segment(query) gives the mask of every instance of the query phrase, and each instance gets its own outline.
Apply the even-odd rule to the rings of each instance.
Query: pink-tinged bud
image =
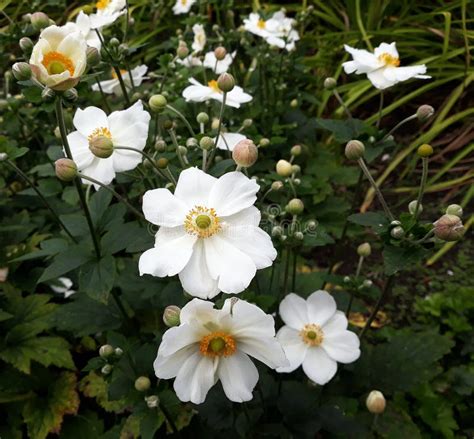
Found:
[[[435,111],[433,107],[429,105],[421,105],[417,110],[416,114],[418,119],[422,122],[426,121],[427,120],[434,115]]]
[[[258,155],[258,149],[254,143],[249,139],[244,139],[236,144],[232,152],[232,157],[238,166],[242,167],[247,168],[253,165],[257,161]]]
[[[465,231],[462,221],[458,216],[449,214],[445,214],[437,220],[434,224],[434,233],[436,237],[442,240],[447,241],[456,241],[460,239],[464,235]]]
[[[177,50],[177,55],[181,60],[186,58],[189,54],[189,49],[186,44],[187,43],[180,43],[180,44]]]
[[[177,306],[173,305],[169,305],[171,306],[166,307],[163,314],[163,320],[166,326],[171,327],[179,326],[180,322],[180,315],[181,309]]]
[[[363,143],[357,140],[350,140],[346,145],[345,149],[345,153],[346,157],[350,160],[358,160],[364,156],[365,151],[365,147]]]
[[[217,82],[218,88],[224,92],[229,92],[233,90],[235,86],[235,80],[233,76],[231,74],[227,73],[222,73],[218,78]]]
[[[35,29],[36,30],[41,30],[51,25],[51,21],[47,15],[45,13],[41,12],[36,12],[32,14],[31,13],[30,20],[32,25]]]
[[[220,61],[224,59],[227,53],[226,49],[224,47],[220,46],[214,50],[214,54],[217,60]]]
[[[55,163],[55,167],[56,175],[59,179],[63,181],[68,182],[72,181],[77,175],[77,166],[74,161],[67,158],[58,159]]]
[[[93,138],[89,141],[89,149],[96,157],[101,158],[107,158],[111,156],[113,152],[113,144],[111,139],[107,136],[104,135],[100,135]]]
[[[25,62],[16,62],[12,67],[12,73],[14,77],[17,81],[25,81],[31,78],[32,74],[32,72],[31,68],[29,64]]]
[[[369,394],[366,400],[366,406],[370,413],[376,414],[380,414],[384,412],[386,407],[386,401],[384,396],[381,391],[373,390]]]

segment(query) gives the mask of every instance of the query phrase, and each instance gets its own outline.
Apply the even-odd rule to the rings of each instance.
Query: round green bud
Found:
[[[393,238],[398,239],[400,239],[406,234],[401,226],[397,226],[393,228],[390,233]]]
[[[283,228],[280,226],[275,226],[272,228],[271,235],[274,237],[279,237],[283,235]]]
[[[258,155],[258,149],[253,142],[249,139],[244,139],[236,144],[232,152],[232,157],[236,164],[242,167],[247,168],[253,165],[257,161]]]
[[[431,145],[427,144],[422,144],[424,145],[419,146],[417,150],[418,157],[419,156],[425,158],[426,158],[432,155],[433,153],[433,149]]]
[[[393,226],[397,226],[401,225],[401,222],[398,220],[395,220],[391,221],[390,225]]]
[[[292,101],[291,99],[290,106],[292,108],[297,108],[299,103],[297,99],[293,99]]]
[[[462,238],[465,232],[465,229],[463,225],[462,221],[458,216],[450,214],[445,214],[434,223],[434,233],[436,237],[444,241],[456,241]]]
[[[294,238],[300,241],[304,240],[304,234],[300,231],[298,231],[294,233]]]
[[[157,112],[157,113],[162,111],[166,108],[167,104],[167,98],[160,94],[156,95],[152,95],[149,100],[148,103],[150,108],[153,112]]]
[[[105,344],[107,345],[102,345],[99,350],[99,353],[100,357],[105,358],[109,357],[114,354],[114,348],[109,344]]]
[[[304,204],[301,199],[296,198],[292,198],[289,202],[285,208],[285,210],[289,213],[293,215],[297,215],[301,214],[304,210]]]
[[[166,149],[166,143],[164,140],[160,139],[156,141],[155,146],[155,150],[158,152],[164,152]]]
[[[292,174],[297,174],[301,173],[301,167],[299,165],[295,164],[293,164],[292,167]]]
[[[135,381],[134,386],[137,391],[143,392],[147,391],[150,387],[151,386],[151,382],[149,378],[145,376],[139,376]]]
[[[19,45],[24,54],[28,57],[30,56],[33,49],[34,45],[31,39],[27,37],[24,37],[19,40]]]
[[[204,112],[200,112],[197,116],[196,119],[198,123],[202,124],[206,124],[209,122],[209,118],[208,114]]]
[[[166,307],[163,314],[163,320],[166,326],[171,327],[178,326],[180,323],[180,315],[181,309],[177,306],[173,305],[169,305],[171,306]]]
[[[296,156],[297,156],[301,155],[302,151],[302,149],[301,145],[294,145],[291,149],[290,151],[291,155]]]
[[[380,414],[384,412],[386,407],[386,401],[384,396],[381,391],[373,390],[369,394],[366,400],[366,406],[369,412],[373,414]]]
[[[174,124],[173,121],[168,119],[163,122],[163,128],[168,131],[173,129],[174,128]]]
[[[182,60],[186,58],[189,54],[189,49],[186,44],[180,44],[176,52],[178,57]]]
[[[199,143],[200,147],[204,150],[211,150],[213,147],[214,149],[215,144],[214,140],[208,136],[203,136],[205,137],[202,137]]]
[[[277,162],[276,167],[276,173],[282,177],[287,177],[291,176],[292,172],[292,167],[291,163],[285,160],[282,159]]]
[[[301,183],[301,179],[297,178],[295,178],[293,179],[293,183],[295,186],[299,186]]]
[[[6,153],[2,153],[4,152],[0,153],[0,162],[6,161],[8,158],[8,154]]]
[[[104,375],[108,375],[112,372],[113,366],[110,364],[105,364],[101,369],[101,373]]]
[[[262,138],[261,140],[260,138],[259,145],[260,147],[264,148],[270,145],[270,140],[267,138]]]
[[[167,159],[163,157],[156,160],[156,164],[158,168],[162,169],[166,169],[168,166],[168,159]]]
[[[314,232],[317,228],[318,227],[318,223],[317,221],[313,219],[308,221],[306,226],[306,230],[310,232]]]
[[[351,278],[349,276],[345,276],[343,279],[344,284],[345,283],[349,283],[351,282]]]
[[[197,139],[193,138],[195,137],[191,137],[186,140],[186,147],[190,149],[194,149],[195,148],[199,145]]]
[[[235,80],[233,76],[231,74],[227,73],[223,73],[218,77],[217,82],[217,84],[220,90],[227,93],[233,90],[235,86]]]
[[[253,123],[253,119],[247,118],[248,119],[244,119],[243,123],[242,121],[242,126],[245,128],[249,128]]]
[[[365,243],[360,244],[357,249],[357,252],[359,256],[366,257],[370,256],[371,252],[371,247],[369,243],[365,242]]]
[[[368,288],[372,287],[373,283],[372,280],[368,279],[364,280],[362,285],[363,285],[364,288]]]
[[[224,47],[220,46],[214,50],[214,54],[217,60],[220,61],[224,59],[227,53],[226,49]]]
[[[274,181],[271,186],[271,188],[273,191],[277,191],[281,190],[284,186],[284,184],[280,181]]]
[[[418,204],[417,200],[412,200],[408,205],[408,209],[410,213],[410,214],[414,215],[417,210],[417,206]],[[420,204],[418,208],[418,214],[422,212],[423,211],[423,207],[421,203]]]
[[[116,38],[114,37],[110,39],[109,43],[111,47],[115,47],[116,48],[120,45],[120,41]]]
[[[462,218],[463,214],[463,209],[460,205],[456,204],[452,204],[448,206],[446,210],[446,214],[450,215],[454,215],[460,218]]]
[[[121,357],[123,355],[123,351],[120,347],[116,347],[118,348],[115,348],[114,353],[117,357]]]
[[[77,175],[77,166],[74,161],[67,158],[60,158],[55,163],[55,169],[56,175],[59,179],[63,181],[68,182],[72,181]]]
[[[419,121],[423,122],[427,120],[433,116],[435,111],[433,107],[429,105],[421,105],[417,110],[416,114]]]
[[[31,78],[32,74],[31,68],[29,64],[25,62],[16,62],[12,67],[12,73],[14,77],[17,81],[25,81]]]
[[[93,155],[99,158],[106,158],[110,157],[113,153],[114,147],[111,139],[107,136],[103,135],[98,136],[94,137],[89,141],[89,148]]]
[[[92,67],[96,66],[100,63],[101,59],[100,53],[98,49],[94,47],[88,46],[86,52],[87,66]]]
[[[45,13],[41,12],[36,12],[31,14],[30,19],[32,25],[35,30],[38,31],[43,29],[51,25],[51,21],[47,15]]]
[[[345,149],[345,153],[346,157],[350,160],[358,160],[364,156],[365,151],[365,147],[363,143],[357,140],[350,140],[346,145]]]
[[[329,77],[324,80],[324,88],[331,91],[335,89],[337,85],[337,80],[331,77]]]
[[[188,149],[184,146],[183,145],[179,145],[179,154],[183,156],[184,156],[188,153]]]

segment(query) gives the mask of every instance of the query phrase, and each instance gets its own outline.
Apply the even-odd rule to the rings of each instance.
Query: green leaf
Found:
[[[35,86],[33,87],[27,87],[22,89],[22,93],[26,100],[32,103],[36,103],[37,104],[42,102],[41,92],[41,88]]]
[[[81,268],[79,275],[79,284],[80,290],[85,292],[92,298],[103,303],[107,303],[109,294],[114,284],[116,273],[116,267],[114,258],[108,254],[99,261],[90,261]]]
[[[375,425],[377,433],[383,438],[388,439],[421,439],[422,437],[419,429],[407,413],[401,409],[389,405],[383,415],[379,416]]]
[[[140,235],[142,229],[136,221],[123,224],[114,224],[102,238],[101,243],[101,248],[107,253],[114,254],[124,249],[133,244]]]
[[[353,214],[348,217],[348,221],[352,222],[352,223],[364,226],[372,227],[375,232],[379,233],[385,229],[388,226],[389,222],[385,215],[375,212],[368,212],[366,213]]]
[[[142,439],[153,439],[156,437],[155,434],[162,425],[165,419],[161,411],[159,412],[149,410],[144,416],[141,420],[140,425],[140,432]]]
[[[385,269],[385,274],[392,275],[407,268],[415,265],[423,258],[426,253],[426,250],[420,247],[411,246],[406,248],[388,245],[383,249],[383,254]]]
[[[94,372],[90,372],[87,376],[82,379],[79,384],[79,390],[87,397],[96,399],[97,403],[107,412],[122,412],[128,405],[127,401],[123,400],[109,401],[107,389],[107,384],[103,377]]]
[[[368,127],[363,121],[357,119],[345,120],[315,118],[316,127],[329,131],[333,134],[336,141],[341,143],[348,142],[349,140],[357,138],[361,134],[367,131]]]

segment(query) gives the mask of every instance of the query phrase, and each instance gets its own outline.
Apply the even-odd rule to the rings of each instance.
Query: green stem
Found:
[[[94,226],[92,219],[85,197],[83,190],[81,181],[79,177],[75,177],[74,181],[79,197],[80,203],[85,215],[92,239],[97,258],[100,259],[101,254],[99,241]],[[56,102],[56,115],[64,149],[68,158],[74,161],[67,138],[67,133],[65,123],[61,97],[57,95]]]
[[[379,128],[381,122],[383,109],[384,101],[384,97],[383,90],[381,90],[380,93],[380,101],[379,105],[378,116],[376,124],[376,127]]]
[[[114,289],[112,289],[111,294],[115,301],[121,313],[127,321],[129,318],[129,316],[125,309],[125,308],[120,298],[120,297]]]
[[[362,36],[362,37],[370,51],[374,51],[370,41],[368,37],[364,26],[362,20],[360,2],[360,0],[356,0],[356,21]]]
[[[354,288],[351,288],[350,297],[350,298],[347,309],[346,310],[346,317],[348,317],[350,313],[352,306],[355,294]],[[364,257],[360,255],[356,271],[355,277],[358,278],[360,274],[362,267],[364,259]]]
[[[283,286],[282,293],[282,297],[284,297],[287,293],[287,289],[289,277],[290,254],[290,249],[288,247],[286,254],[285,268],[284,275]]]
[[[215,145],[217,145],[220,137],[222,126],[224,112],[227,95],[227,91],[223,93],[223,98],[219,116],[219,121],[217,133],[215,143]]]
[[[169,412],[168,411],[160,401],[158,405],[164,416],[166,420],[169,424],[170,426],[173,431],[174,435],[175,433],[180,439],[181,435],[174,422]]]
[[[407,123],[417,118],[417,115],[415,114],[412,115],[404,119],[396,125],[382,138],[381,142],[385,141],[386,139],[402,126]]]
[[[191,125],[185,116],[178,110],[172,106],[168,104],[167,106],[166,104],[166,108],[173,112],[184,122],[188,129],[190,133],[193,137],[196,137],[196,135]]]
[[[157,170],[160,175],[161,175],[161,169],[157,167],[157,166],[154,159],[148,154],[141,150],[130,147],[122,146],[114,146],[114,149],[119,150],[127,150],[135,152],[140,154],[148,160],[155,170]]]
[[[419,192],[418,194],[416,207],[415,210],[414,217],[416,220],[420,212],[421,204],[425,189],[428,176],[428,160],[426,157],[422,157],[422,176],[420,184]]]
[[[334,95],[337,100],[344,110],[346,114],[349,119],[352,119],[352,115],[349,109],[342,98],[339,93],[335,88],[333,91],[333,93]]]
[[[176,150],[176,153],[182,168],[186,170],[187,166],[185,162],[181,153],[179,145],[177,140],[176,135],[173,129],[172,128],[169,132],[171,138]]]
[[[111,111],[110,107],[107,101],[105,93],[103,91],[102,87],[98,78],[96,78],[96,82],[97,84],[102,97],[103,102],[106,109],[107,113],[110,113]]]

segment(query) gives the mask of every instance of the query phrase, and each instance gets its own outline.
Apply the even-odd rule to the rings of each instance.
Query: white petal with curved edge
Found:
[[[398,52],[396,48],[396,44],[397,43],[393,42],[389,44],[387,43],[382,43],[377,47],[374,50],[374,54],[377,58],[378,57],[384,54],[388,54],[395,58],[399,58],[399,56]]]
[[[218,216],[229,216],[249,207],[253,205],[257,199],[256,195],[260,188],[258,184],[254,180],[250,179],[240,172],[229,172],[220,177],[211,189],[209,196],[209,204],[216,209]]]
[[[95,157],[92,153],[89,148],[89,143],[86,137],[77,131],[69,133],[67,137],[68,143],[70,147],[72,156],[79,170],[83,170],[84,169],[91,164]]]
[[[353,56],[353,60],[343,64],[346,73],[353,73],[360,74],[367,73],[376,69],[382,65],[374,54],[364,50],[353,48],[347,45],[344,45],[344,49]]]
[[[380,69],[367,73],[367,76],[370,81],[374,87],[375,87],[382,90],[390,87],[396,84],[398,80],[390,80],[385,76],[385,72],[386,68],[380,68]]]
[[[73,123],[76,128],[81,134],[87,138],[95,129],[100,128],[109,128],[109,125],[106,113],[102,109],[95,107],[91,106],[83,109],[78,108],[73,119]]]
[[[106,159],[102,159],[94,157],[90,165],[83,169],[83,173],[85,176],[89,176],[97,180],[103,184],[106,185],[110,184],[115,177],[115,172],[113,166],[113,162],[111,158]],[[88,185],[93,184],[96,190],[99,190],[100,186],[87,180],[82,179],[83,183]]]
[[[140,256],[139,263],[139,269],[140,275],[147,274],[159,277],[173,276],[179,273],[185,266],[191,257],[197,237],[186,233],[183,228],[178,227],[174,228],[161,227],[156,236],[155,247],[146,251]]]
[[[196,331],[194,326],[187,324],[182,324],[179,326],[173,327],[169,329],[164,333],[159,349],[159,355],[166,357],[172,355],[185,347],[193,345],[199,342],[202,337],[202,332]],[[197,352],[199,352],[197,344],[195,347]]]
[[[413,78],[420,78],[421,75],[423,79],[428,79],[431,77],[424,75],[427,69],[425,65],[418,65],[414,66],[398,67],[389,68],[385,69],[384,74],[385,77],[390,80],[399,82],[407,80]]]
[[[303,364],[303,369],[305,373],[311,380],[320,385],[324,385],[332,379],[337,371],[337,362],[331,359],[321,347],[310,347],[307,351]]]
[[[204,401],[209,390],[216,383],[216,378],[217,360],[202,355],[198,352],[190,356],[183,364],[178,373],[174,383],[174,389],[179,399],[184,402],[190,401],[196,404],[200,404]]]
[[[324,325],[322,329],[325,335],[327,336],[331,334],[336,334],[346,330],[348,325],[348,321],[345,315],[342,311],[337,311]]]
[[[261,219],[261,213],[255,206],[251,206],[225,218],[222,222],[224,228],[228,227],[251,226],[258,227]]]
[[[214,310],[214,305],[212,302],[199,299],[200,298],[195,298],[190,301],[181,309],[180,316],[180,323],[190,323],[196,320],[203,320],[203,321],[207,319],[211,320],[214,318],[214,314],[219,310]]]
[[[288,366],[289,363],[286,357],[282,347],[275,337],[260,337],[256,338],[244,337],[238,337],[237,344],[238,349],[242,351],[267,365],[269,367],[273,369],[284,366]]]
[[[321,346],[332,359],[345,364],[353,362],[359,358],[361,353],[359,348],[360,346],[360,341],[357,335],[350,331],[346,330],[341,332],[328,335],[324,334],[323,342]]]
[[[302,329],[304,325],[309,323],[309,319],[308,314],[306,301],[302,298],[294,293],[290,293],[284,298],[280,304],[279,309],[279,313],[284,323],[290,327],[299,331]]]
[[[168,379],[176,377],[179,370],[183,363],[198,349],[198,345],[191,345],[181,349],[173,354],[169,356],[162,356],[159,351],[153,364],[156,377],[163,379]]]
[[[233,355],[221,358],[217,369],[217,374],[222,384],[225,394],[231,401],[238,402],[250,401],[253,397],[252,392],[258,381],[259,375],[256,367],[246,354],[236,351]]]
[[[247,139],[247,137],[239,133],[221,133],[217,144],[216,147],[222,150],[226,150],[233,151],[234,148],[236,144],[243,140]],[[216,138],[214,138],[215,142]]]
[[[333,297],[327,292],[322,290],[318,290],[310,295],[307,300],[307,310],[309,319],[309,323],[316,324],[320,326],[324,326],[327,321],[335,314],[337,310],[337,306],[335,301]]]
[[[76,70],[76,66],[79,61],[84,61],[86,58],[86,53],[87,45],[85,40],[82,34],[78,31],[65,37],[60,43],[56,50],[72,60],[75,67],[75,74],[82,74],[85,68],[83,68],[78,73]]]
[[[70,29],[66,27],[62,26],[51,25],[41,31],[40,35],[40,39],[46,39],[50,45],[52,50],[56,51],[58,47],[61,42],[68,34]]]
[[[290,365],[277,368],[278,372],[288,373],[294,371],[300,366],[301,366],[305,358],[308,347],[308,345],[304,343],[297,330],[285,325],[278,332],[276,336],[282,347]]]
[[[116,88],[120,86],[119,81],[118,79],[112,79],[108,80],[100,81],[100,85],[102,89],[103,92],[107,94],[111,94],[115,92]],[[100,91],[98,84],[93,84],[91,88],[92,88],[93,91]]]
[[[203,102],[212,98],[212,93],[213,95],[212,89],[206,86],[200,85],[190,85],[183,90],[182,94],[183,98],[187,101],[199,102]]]
[[[115,150],[112,156],[113,160],[113,165],[116,172],[122,172],[132,170],[138,166],[142,161],[143,157],[140,153],[131,151],[121,150]]]
[[[218,283],[216,279],[212,278],[208,268],[204,250],[203,240],[198,240],[195,245],[193,254],[185,267],[179,274],[179,278],[182,284],[183,289],[190,295],[204,299],[211,299],[219,293]]]
[[[158,189],[150,190],[145,193],[143,197],[143,202],[142,209],[147,220],[153,224],[168,227],[172,227],[183,226],[188,212],[187,206],[167,189],[161,188]]]
[[[209,204],[209,194],[213,186],[217,180],[215,177],[209,175],[195,167],[194,167],[183,170],[179,176],[175,192],[174,191],[175,196],[184,202],[191,209],[198,205],[209,207],[215,207]]]

